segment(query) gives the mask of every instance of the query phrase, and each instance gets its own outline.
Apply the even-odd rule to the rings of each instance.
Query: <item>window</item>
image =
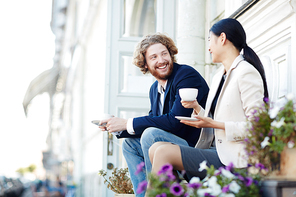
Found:
[[[154,80],[154,79],[151,74],[144,75],[137,66],[133,65],[132,62],[132,55],[122,55],[121,58],[120,72],[119,83],[120,93],[134,93],[147,95],[149,91],[150,87]]]
[[[154,33],[156,30],[156,0],[124,0],[124,20],[123,37],[141,37],[145,35],[150,33]]]

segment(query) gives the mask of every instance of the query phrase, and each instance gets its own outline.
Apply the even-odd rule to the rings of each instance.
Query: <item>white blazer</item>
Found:
[[[247,167],[247,158],[243,141],[246,137],[247,133],[246,129],[247,119],[251,119],[253,109],[263,104],[264,90],[262,78],[259,73],[252,65],[245,61],[242,55],[239,55],[232,64],[227,74],[225,81],[218,98],[214,114],[214,119],[225,123],[225,130],[215,129],[215,139],[216,149],[222,164],[227,165],[231,162],[238,168]],[[200,111],[199,115],[208,115],[211,105],[217,91],[219,84],[224,73],[224,68],[222,65],[222,69],[214,76],[208,96],[205,110]],[[209,148],[213,137],[212,132],[208,132],[207,128],[203,128],[198,142],[195,147],[198,148]]]

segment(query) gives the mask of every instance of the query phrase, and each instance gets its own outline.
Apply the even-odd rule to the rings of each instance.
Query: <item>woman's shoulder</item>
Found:
[[[245,60],[243,60],[243,62],[242,60],[234,70],[236,73],[245,74],[249,73],[258,74],[260,75],[256,68],[251,64]]]

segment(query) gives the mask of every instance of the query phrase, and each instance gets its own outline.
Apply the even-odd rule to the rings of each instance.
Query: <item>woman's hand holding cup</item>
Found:
[[[181,100],[181,103],[184,108],[190,108],[194,109],[196,114],[198,114],[201,108],[198,102],[196,101],[198,100],[190,101],[185,101]]]
[[[179,94],[181,99],[181,103],[184,108],[193,108],[197,114],[198,114],[201,108],[196,99],[198,94],[198,89],[194,88],[183,88],[179,89]]]

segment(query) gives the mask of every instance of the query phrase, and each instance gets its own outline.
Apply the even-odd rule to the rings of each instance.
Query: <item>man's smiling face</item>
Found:
[[[165,46],[159,43],[150,46],[147,50],[147,51],[145,55],[146,61],[146,66],[151,74],[161,83],[161,82],[165,82],[171,74],[173,70],[173,64],[172,59],[168,50]]]

